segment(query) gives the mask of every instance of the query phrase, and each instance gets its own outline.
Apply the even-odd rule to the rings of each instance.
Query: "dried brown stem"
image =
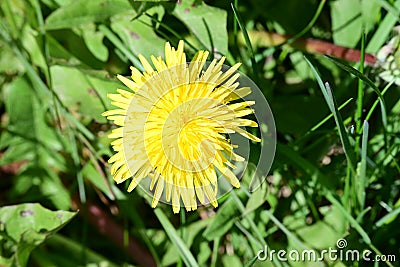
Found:
[[[288,43],[289,46],[299,50],[305,51],[309,53],[317,54],[321,54],[333,56],[342,59],[353,62],[359,62],[361,57],[361,53],[359,50],[336,45],[332,43],[325,41],[315,39],[311,38],[300,38]],[[285,35],[263,31],[247,31],[251,42],[255,47],[269,47],[281,45],[288,41],[293,37],[289,35]],[[377,60],[375,56],[369,53],[365,53],[365,63],[371,65],[375,64],[376,60]],[[237,36],[239,36],[239,43],[245,45],[245,42],[241,33]]]

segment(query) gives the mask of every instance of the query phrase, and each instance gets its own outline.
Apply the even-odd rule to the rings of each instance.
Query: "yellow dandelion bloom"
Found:
[[[214,60],[204,69],[209,52],[200,50],[189,64],[187,63],[182,40],[176,50],[167,42],[165,46],[165,61],[160,57],[150,56],[154,67],[141,55],[138,56],[145,71],[141,72],[132,66],[132,80],[119,75],[118,79],[133,91],[117,89],[117,94],[107,95],[118,109],[106,111],[103,115],[120,127],[113,130],[109,137],[113,139],[112,146],[116,153],[108,160],[112,165],[111,172],[116,182],[120,183],[132,177],[128,190],[130,192],[146,177],[151,178],[150,189],[153,193],[152,207],[155,207],[164,193],[166,202],[172,203],[174,213],[180,212],[180,201],[188,211],[197,209],[198,202],[203,204],[210,202],[214,207],[218,206],[216,197],[218,191],[217,170],[235,187],[239,188],[240,184],[232,169],[236,168],[230,161],[244,161],[241,156],[234,153],[235,145],[229,140],[229,134],[238,133],[247,138],[257,142],[261,140],[243,129],[243,126],[258,127],[257,122],[242,118],[252,113],[253,101],[241,101],[243,97],[251,93],[250,87],[239,87],[237,70],[241,64],[235,65],[223,73],[222,69],[225,58]]]

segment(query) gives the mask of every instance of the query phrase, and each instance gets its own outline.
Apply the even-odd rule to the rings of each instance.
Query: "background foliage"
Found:
[[[377,263],[325,260],[321,266],[397,266],[400,259],[400,238],[399,161],[400,137],[399,38],[392,30],[399,23],[400,0],[277,1],[269,0],[234,1],[203,1],[51,0],[1,0],[0,5],[0,167],[0,266],[151,266],[155,264],[162,266],[317,266],[312,263],[296,262],[256,261],[259,249],[324,249],[335,247],[338,238],[346,238],[349,249],[369,249],[376,254],[395,255],[397,262]],[[129,75],[129,65],[140,68],[137,55],[162,55],[165,39],[176,45],[179,39],[185,39],[189,57],[198,49],[213,51],[212,57],[226,56],[229,63],[243,62],[241,69],[258,84],[270,103],[277,124],[278,142],[276,156],[266,183],[255,193],[249,194],[246,184],[254,169],[250,167],[243,179],[243,186],[222,199],[219,208],[202,207],[198,211],[173,215],[169,206],[162,205],[153,211],[140,189],[127,195],[124,185],[114,185],[106,162],[112,154],[107,134],[112,127],[100,114],[111,106],[105,95],[122,86],[115,78],[116,74]],[[253,143],[251,160],[257,165],[258,147]],[[320,55],[329,54],[344,61]],[[368,65],[359,64],[364,57]],[[342,46],[355,49],[346,51]]]

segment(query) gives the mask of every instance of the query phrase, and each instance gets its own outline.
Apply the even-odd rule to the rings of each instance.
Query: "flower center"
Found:
[[[155,103],[148,116],[145,127],[145,144],[149,159],[153,167],[162,166],[166,163],[169,163],[183,171],[194,172],[202,171],[206,168],[210,167],[215,159],[216,152],[215,139],[218,133],[211,120],[200,113],[216,104],[214,99],[206,98],[194,98],[190,91],[194,86],[190,84],[180,86],[167,92]]]

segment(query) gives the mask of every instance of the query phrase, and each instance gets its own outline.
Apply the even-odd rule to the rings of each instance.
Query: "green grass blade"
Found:
[[[310,132],[312,132],[316,130],[320,127],[331,118],[333,117],[333,115],[332,113],[330,114],[318,123],[313,127],[310,130]],[[341,110],[349,104],[353,99],[354,98],[350,98],[341,105],[338,108],[339,112]]]
[[[186,44],[194,50],[196,51],[200,50],[199,48],[195,46],[186,38],[185,38],[177,32],[170,27],[165,23],[160,20],[159,20],[147,13],[144,14],[149,17],[152,20],[157,23],[162,27],[172,34],[175,37],[180,40],[184,40]],[[154,29],[158,32],[161,32],[157,29]]]
[[[323,119],[314,126],[303,135],[294,141],[294,144],[298,144],[302,141],[312,133],[314,132],[330,119],[333,117],[333,113],[331,113]],[[350,98],[338,107],[339,112],[341,110],[349,104],[353,99],[354,98]]]
[[[364,93],[363,86],[363,81],[362,79],[358,79],[358,88],[357,103],[357,107],[355,116],[356,126],[356,132],[360,134],[362,127],[362,120],[363,100]],[[363,74],[364,72],[364,68],[365,48],[365,34],[366,33],[362,34],[361,45],[361,56],[360,61],[359,72]],[[359,147],[359,138],[357,135],[355,146],[355,150],[356,154],[357,154]]]
[[[305,56],[304,58],[309,65],[315,77],[323,95],[325,99],[332,114],[333,116],[334,110],[334,109],[329,100],[329,97],[325,89],[325,86],[318,71],[307,57]]]
[[[49,89],[46,85],[42,80],[39,75],[28,61],[18,47],[13,43],[3,25],[0,19],[0,36],[5,40],[7,45],[11,48],[18,59],[24,67],[29,78],[34,86],[37,90],[37,92],[40,96],[41,100],[45,102],[53,99],[57,100],[57,103],[62,107],[61,111],[63,116],[67,118],[68,121],[80,131],[90,140],[94,140],[94,136],[80,121],[70,114],[67,108],[63,103],[59,97],[53,90]]]
[[[204,24],[207,31],[208,37],[209,37],[210,45],[211,58],[213,61],[214,57],[214,52],[215,50],[212,36],[211,31],[205,19],[203,17],[202,20]]]
[[[210,267],[216,267],[218,255],[219,246],[220,242],[220,238],[215,238],[213,241],[213,248],[211,262]]]
[[[382,46],[384,44],[393,28],[396,24],[399,19],[400,18],[391,12],[389,12],[385,17],[381,23],[380,23],[378,28],[375,32],[375,33],[369,42],[368,47],[367,45],[366,51],[369,53],[377,53],[378,51]],[[393,4],[393,8],[400,10],[400,0],[398,0]]]
[[[337,108],[337,103],[329,84],[327,83],[325,84],[329,99],[333,108],[333,113],[337,127],[338,127],[339,134],[343,147],[345,153],[349,163],[350,167],[354,170],[355,162],[355,158],[353,149],[350,144],[349,138],[344,124],[341,116]]]
[[[352,74],[357,77],[357,78],[362,80],[368,84],[376,93],[378,95],[382,102],[384,102],[384,101],[383,97],[379,89],[374,83],[372,80],[371,80],[365,75],[356,69],[348,65],[333,57],[326,55],[324,56],[326,57],[338,66],[344,70]]]
[[[293,240],[296,245],[300,248],[304,250],[307,249],[307,246],[298,238],[284,225],[270,212],[270,211],[266,210],[264,211],[271,220],[277,225],[279,229],[285,233],[287,237]]]
[[[400,213],[400,207],[398,207],[387,214],[380,219],[375,223],[375,226],[380,227],[393,221]]]
[[[115,46],[117,48],[129,59],[134,66],[140,70],[144,70],[140,62],[136,56],[128,49],[125,46],[122,42],[109,28],[104,25],[99,25],[99,29]]]
[[[297,39],[304,35],[306,33],[312,28],[319,17],[325,5],[326,1],[327,0],[321,0],[314,15],[310,22],[307,24],[305,28],[293,37],[289,39],[286,43],[289,44],[293,42]]]
[[[358,78],[366,82],[378,95],[380,101],[382,120],[383,125],[384,137],[386,149],[387,149],[388,140],[386,131],[387,127],[387,122],[386,105],[383,96],[380,91],[378,87],[366,76],[357,70],[350,66],[341,62],[338,60],[332,57],[328,56],[325,56],[328,58],[332,61],[337,65],[343,69],[354,75]]]
[[[240,16],[234,4],[232,3],[231,2],[231,6],[234,13],[235,18],[238,23],[244,37],[246,45],[248,49],[248,54],[251,60],[252,67],[254,78],[255,76],[256,84],[258,81],[258,71],[257,69],[255,57],[252,44],[251,43],[250,39],[243,21]]]
[[[391,5],[388,1],[384,0],[377,0],[377,3],[383,7],[389,13],[390,13],[395,17],[397,17],[399,22],[400,22],[400,12],[399,8],[396,7]]]
[[[244,220],[245,218],[249,224],[251,229],[253,232],[257,237],[258,241],[262,243],[262,244],[266,244],[262,235],[259,231],[254,221],[248,216],[244,216]],[[242,214],[244,214],[246,210],[245,206],[243,204],[239,198],[234,190],[233,189],[230,193],[231,196],[233,200],[236,204]]]
[[[250,267],[254,265],[258,258],[258,255],[256,255],[256,256],[252,258],[249,262],[244,265],[244,267]]]
[[[333,206],[337,207],[342,214],[347,218],[350,224],[360,235],[364,241],[376,254],[381,256],[382,254],[372,243],[370,238],[367,233],[357,221],[357,220],[352,217],[345,209],[341,204],[331,193],[331,192],[326,190],[325,193],[326,198],[331,202]],[[393,266],[390,262],[386,261],[387,265],[392,267]]]
[[[187,266],[194,267],[198,266],[198,265],[194,257],[187,246],[185,244],[183,240],[181,239],[173,226],[162,210],[160,208],[156,208],[155,207],[154,212],[164,229],[167,235],[173,244],[177,247],[182,259],[186,265]]]
[[[367,187],[366,169],[367,165],[367,153],[368,137],[369,125],[367,121],[364,121],[363,131],[362,135],[361,146],[361,160],[358,167],[358,179],[356,180],[358,184],[357,187],[357,194],[361,212],[363,209],[364,211],[365,199],[365,191]]]
[[[325,195],[328,200],[332,203],[332,205],[339,209],[339,210],[343,215],[348,220],[350,224],[360,235],[366,244],[370,245],[371,243],[371,239],[370,239],[368,234],[354,218],[349,214],[338,200],[334,197],[330,191],[325,191]]]
[[[309,65],[316,78],[321,90],[322,94],[323,94],[328,106],[332,113],[335,119],[336,124],[338,128],[340,138],[342,142],[345,153],[348,160],[349,166],[354,170],[355,163],[355,159],[354,152],[350,144],[347,132],[345,129],[345,127],[337,106],[336,100],[333,95],[332,91],[328,83],[324,84],[317,70],[311,62],[306,58],[305,59]]]

